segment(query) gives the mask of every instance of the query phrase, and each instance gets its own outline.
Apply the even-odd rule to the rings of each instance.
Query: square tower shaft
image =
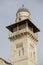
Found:
[[[7,26],[7,29],[11,30],[10,31],[9,38],[12,43],[11,46],[12,46],[11,49],[11,59],[12,65],[27,65],[25,64],[30,65],[36,65],[37,63],[37,58],[36,45],[38,41],[38,36],[35,34],[40,31],[29,19],[26,19],[20,22],[18,22],[9,26]]]

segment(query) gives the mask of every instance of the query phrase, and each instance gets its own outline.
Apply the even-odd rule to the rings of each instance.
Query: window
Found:
[[[19,51],[19,57],[20,55],[20,49]]]
[[[23,24],[19,26],[19,30],[24,29],[26,26],[26,24]]]
[[[13,27],[13,32],[17,31],[17,27],[15,27],[14,29]]]
[[[16,48],[18,52],[19,57],[20,56],[25,54],[24,53],[23,43],[18,43],[17,45],[16,43]]]
[[[19,21],[21,21],[21,18],[19,18]]]
[[[24,56],[24,48],[22,48],[22,53]]]
[[[33,55],[35,61],[35,52],[33,52]]]

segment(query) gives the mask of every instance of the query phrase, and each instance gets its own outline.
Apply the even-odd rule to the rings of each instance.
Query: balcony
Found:
[[[23,34],[26,32],[30,34],[37,40],[38,40],[38,36],[35,32],[34,34],[32,30],[29,29],[31,28],[26,27],[28,28],[26,28],[19,30],[16,31],[12,33],[9,33],[9,38],[11,38],[18,35]]]

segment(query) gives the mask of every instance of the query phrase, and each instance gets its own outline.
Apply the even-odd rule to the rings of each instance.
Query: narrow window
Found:
[[[35,58],[35,52],[33,52],[34,60]]]
[[[19,51],[19,57],[20,55],[20,49]]]
[[[24,48],[22,48],[22,53],[24,56]]]

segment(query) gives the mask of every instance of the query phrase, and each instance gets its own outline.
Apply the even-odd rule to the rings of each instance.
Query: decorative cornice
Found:
[[[11,35],[9,37],[10,41],[12,41],[20,38],[25,35],[28,35],[33,39],[37,41],[39,40],[36,38],[34,38],[36,37],[31,34],[32,33],[26,32],[21,33],[23,32],[19,33],[21,34]]]

